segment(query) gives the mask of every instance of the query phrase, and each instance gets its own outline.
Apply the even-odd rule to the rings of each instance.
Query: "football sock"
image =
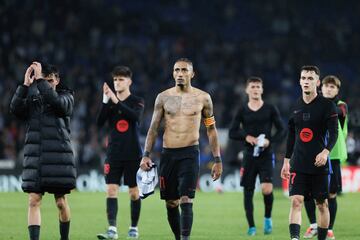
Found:
[[[107,206],[107,217],[109,225],[110,226],[115,226],[116,228],[116,221],[117,217],[118,205],[117,198],[107,198],[106,204]]]
[[[249,228],[251,227],[255,227],[253,213],[254,208],[253,205],[253,198],[254,190],[246,189],[244,191],[244,206],[246,214],[247,221],[248,221]]]
[[[171,208],[167,207],[167,215],[169,224],[176,239],[176,240],[180,240],[180,214],[178,206],[174,208]]]
[[[328,229],[326,228],[322,228],[318,227],[318,240],[325,240],[327,236],[327,233]]]
[[[31,240],[39,240],[40,232],[40,226],[38,225],[29,225],[28,228],[30,239]]]
[[[299,239],[300,233],[300,225],[298,224],[290,224],[289,226],[290,234],[291,238],[294,238]]]
[[[317,227],[317,223],[312,223],[314,224],[310,224],[310,227],[313,229],[317,229],[318,225]]]
[[[330,218],[329,229],[332,230],[333,228],[333,226],[335,221],[337,210],[337,201],[336,197],[334,198],[330,198],[328,199],[329,207]]]
[[[140,198],[134,201],[131,201],[131,227],[135,227],[137,226],[140,214],[141,206],[141,200]]]
[[[273,194],[271,191],[271,193],[267,195],[263,195],[264,202],[265,208],[265,218],[271,218],[271,215],[273,203],[274,197],[273,199]]]
[[[59,221],[59,225],[61,240],[68,240],[70,225],[70,221],[64,222]]]
[[[180,223],[181,229],[181,235],[185,237],[190,236],[191,231],[192,227],[193,219],[193,209],[192,211],[193,204],[191,203],[182,203],[180,204],[181,210],[181,225]]]
[[[316,223],[316,208],[315,201],[313,199],[309,199],[311,200],[304,201],[304,203],[306,211],[310,224],[312,224]]]

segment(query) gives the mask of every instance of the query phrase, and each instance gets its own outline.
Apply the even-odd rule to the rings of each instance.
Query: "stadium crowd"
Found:
[[[193,85],[198,86],[212,95],[218,128],[227,129],[238,104],[245,99],[244,86],[247,77],[254,75],[262,77],[265,85],[265,99],[279,107],[284,123],[289,115],[290,104],[300,94],[298,83],[300,67],[305,64],[314,64],[320,67],[321,75],[333,74],[339,76],[343,83],[340,96],[349,105],[349,135],[348,140],[349,164],[360,164],[360,85],[358,80],[360,65],[358,42],[360,38],[358,15],[360,3],[345,4],[339,1],[329,2],[325,5],[316,1],[307,3],[275,1],[268,2],[246,1],[193,1],[187,0],[169,1],[143,0],[139,1],[91,0],[69,1],[3,1],[0,5],[0,145],[0,159],[14,159],[21,166],[24,126],[9,114],[9,101],[17,86],[21,84],[26,66],[34,60],[51,63],[60,67],[62,83],[75,90],[75,108],[72,120],[72,134],[78,165],[99,167],[104,158],[105,140],[103,131],[98,131],[95,121],[101,102],[103,81],[111,81],[110,72],[115,65],[121,64],[130,66],[134,73],[132,91],[145,99],[145,110],[141,130],[143,138],[149,126],[154,100],[157,93],[173,85],[172,68],[175,59],[185,56],[193,60],[196,76]],[[202,162],[210,160],[210,149],[202,149]],[[157,141],[157,150],[162,142]]]

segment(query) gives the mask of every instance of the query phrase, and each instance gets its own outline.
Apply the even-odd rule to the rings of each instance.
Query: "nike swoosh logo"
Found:
[[[301,109],[300,110],[296,110],[295,109],[294,114],[296,114],[302,111]]]

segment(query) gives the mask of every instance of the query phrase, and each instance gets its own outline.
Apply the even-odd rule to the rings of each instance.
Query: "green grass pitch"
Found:
[[[263,202],[261,193],[256,193],[254,198],[255,214],[255,221],[257,228],[257,235],[251,238],[246,236],[247,225],[243,208],[243,193],[197,193],[194,204],[194,221],[191,240],[203,239],[210,240],[251,239],[289,239],[288,227],[289,199],[283,196],[281,192],[276,191],[273,212],[273,219],[274,229],[272,235],[265,236],[262,229],[263,225]],[[105,231],[107,226],[105,211],[105,193],[84,193],[74,192],[68,196],[72,213],[70,240],[83,240],[96,239],[96,234]],[[10,239],[19,240],[28,239],[27,224],[27,195],[23,193],[0,193],[0,240],[6,240]],[[173,239],[171,231],[166,219],[166,211],[164,202],[160,200],[157,193],[142,201],[142,211],[139,225],[140,239],[145,240],[166,240]],[[336,238],[341,240],[350,239],[360,239],[360,193],[348,193],[338,198],[338,214],[335,225],[334,231]],[[52,194],[45,194],[41,209],[42,218],[41,235],[41,240],[50,240],[59,239],[58,221],[57,212]],[[119,200],[118,226],[119,234],[119,239],[125,239],[130,221],[129,216],[129,199],[127,193],[119,193]],[[308,225],[308,221],[303,210],[303,222],[301,232],[303,233]]]

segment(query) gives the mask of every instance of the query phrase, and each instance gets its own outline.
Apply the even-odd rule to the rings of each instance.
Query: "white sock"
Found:
[[[317,229],[318,226],[317,223],[313,223],[315,224],[310,224],[310,227],[313,229]]]
[[[117,232],[117,228],[114,226],[109,226],[108,230],[113,230],[111,231]]]
[[[129,229],[139,230],[138,229],[138,227],[131,227],[130,225]]]

